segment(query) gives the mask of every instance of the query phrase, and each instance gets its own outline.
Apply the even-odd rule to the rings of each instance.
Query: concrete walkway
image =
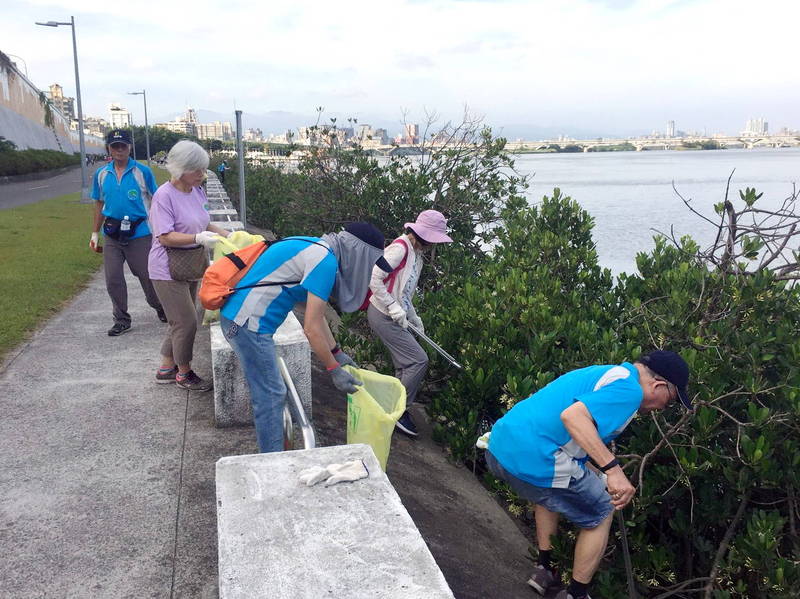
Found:
[[[120,338],[105,334],[113,320],[101,273],[87,288],[9,358],[0,376],[3,417],[0,421],[0,586],[1,597],[217,597],[214,464],[220,456],[257,452],[251,429],[214,429],[213,400],[210,393],[193,393],[153,382],[160,344],[166,328],[146,304],[137,280],[128,278],[133,328]],[[210,373],[208,335],[203,328],[196,341],[194,368],[203,376]]]
[[[214,429],[212,394],[191,393],[153,382],[161,339],[166,329],[147,305],[135,279],[128,279],[133,329],[119,338],[106,336],[112,321],[102,274],[96,275],[89,286],[26,343],[11,354],[0,372],[0,554],[0,597],[54,597],[217,597],[217,560],[214,467],[218,457],[257,452],[252,428]],[[395,434],[387,473],[458,599],[537,597],[524,583],[531,569],[525,537],[469,471],[448,462],[441,448],[431,442],[425,426],[416,442]],[[316,372],[314,417],[322,446],[344,442],[345,401],[324,372]],[[210,373],[207,329],[201,328],[196,341],[194,367],[202,377]]]

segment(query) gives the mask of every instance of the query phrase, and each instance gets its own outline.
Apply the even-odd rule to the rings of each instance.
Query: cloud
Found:
[[[660,128],[665,106],[681,114],[704,111],[708,97],[720,98],[719,112],[733,130],[740,128],[741,109],[726,111],[725,96],[752,106],[753,113],[800,128],[800,108],[771,98],[798,97],[798,85],[791,76],[795,41],[780,28],[799,19],[800,9],[796,3],[764,0],[756,5],[744,0],[580,0],[412,1],[339,0],[334,8],[315,0],[294,0],[290,3],[203,0],[143,1],[122,16],[117,5],[77,0],[5,0],[3,10],[4,32],[0,50],[23,57],[33,80],[42,88],[57,80],[74,95],[69,29],[36,27],[35,20],[76,18],[85,113],[104,116],[110,100],[132,105],[136,99],[123,95],[131,89],[147,89],[150,112],[164,114],[180,111],[185,103],[221,112],[230,111],[234,98],[247,111],[312,109],[320,104],[345,113],[382,113],[394,116],[400,105],[420,112],[425,105],[457,119],[465,102],[498,120],[536,123],[543,119],[568,125],[592,118],[602,123],[629,118],[631,127]]]

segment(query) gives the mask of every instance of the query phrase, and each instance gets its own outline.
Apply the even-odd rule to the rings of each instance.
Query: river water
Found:
[[[668,233],[674,228],[676,238],[688,233],[704,248],[713,242],[717,229],[689,211],[673,189],[673,183],[683,197],[691,200],[694,208],[715,221],[717,217],[712,206],[724,199],[727,178],[735,168],[729,197],[737,208],[742,206],[737,190],[752,187],[765,194],[758,203],[764,207],[777,207],[793,192],[793,182],[800,182],[800,148],[694,151],[661,151],[560,154],[531,154],[515,156],[518,172],[532,176],[527,194],[532,204],[540,201],[543,195],[550,195],[555,186],[581,204],[595,219],[594,235],[601,265],[609,268],[616,274],[635,271],[636,252],[652,250],[654,229]]]

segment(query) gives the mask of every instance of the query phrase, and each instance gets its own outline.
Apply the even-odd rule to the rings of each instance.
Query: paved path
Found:
[[[211,598],[217,595],[217,558],[214,465],[219,457],[257,452],[252,429],[216,429],[213,425],[213,396],[209,393],[192,393],[152,382],[165,327],[146,304],[137,280],[128,278],[133,328],[122,337],[108,337],[106,331],[112,323],[110,304],[101,273],[79,295],[18,350],[13,351],[0,375],[0,553],[0,598],[170,597]],[[196,341],[194,366],[201,375],[211,374],[207,329],[202,328]]]
[[[70,170],[46,179],[42,179],[0,184],[0,210],[16,207],[37,202],[73,192],[81,192],[81,168],[77,166]],[[93,175],[96,169],[104,165],[106,163],[96,163],[88,167],[87,172],[89,189],[91,190],[91,183]]]

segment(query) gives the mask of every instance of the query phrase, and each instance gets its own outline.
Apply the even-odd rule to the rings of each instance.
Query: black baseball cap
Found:
[[[646,366],[652,371],[674,385],[677,389],[681,403],[689,410],[693,409],[688,393],[689,366],[683,358],[675,352],[667,350],[656,350],[642,356],[638,361]]]
[[[106,139],[106,144],[110,145],[114,143],[124,143],[128,145],[132,145],[132,142],[129,131],[122,129],[114,129],[107,134]]]

